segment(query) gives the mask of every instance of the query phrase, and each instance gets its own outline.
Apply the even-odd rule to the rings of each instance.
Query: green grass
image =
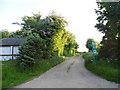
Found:
[[[78,56],[82,55],[82,53],[75,53],[75,55],[73,54],[66,54],[65,57],[67,57]]]
[[[2,62],[0,62],[0,90],[2,89],[2,64],[1,66]]]
[[[15,60],[10,60],[6,61],[0,61],[3,65],[16,65],[17,61]]]
[[[107,60],[102,59],[104,60],[97,60],[97,64],[95,65],[94,66],[93,60],[93,56],[89,54],[85,55],[87,54],[84,54],[83,57],[85,60],[85,66],[86,68],[94,73],[99,76],[109,81],[116,82],[116,83],[120,83],[120,75],[118,75],[118,69],[119,71],[118,64],[115,64],[111,62],[107,62]]]
[[[14,61],[10,60],[12,61],[8,61],[2,62],[7,65],[3,65],[2,68],[2,88],[11,88],[18,85],[33,79],[36,77],[37,77],[45,72],[51,68],[64,61],[66,59],[64,59],[60,57],[54,57],[54,58],[47,60],[37,60],[37,62],[33,67],[33,68],[28,69],[24,70],[16,65],[12,63],[16,63],[15,59]],[[9,65],[12,64],[14,65]]]
[[[71,57],[75,55],[69,54],[67,54],[66,57]]]

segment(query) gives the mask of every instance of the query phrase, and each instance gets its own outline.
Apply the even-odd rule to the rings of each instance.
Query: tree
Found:
[[[1,30],[0,33],[0,37],[1,35],[0,39],[5,38],[9,36],[9,34],[8,30],[4,29],[6,30]]]
[[[32,34],[29,33],[29,34],[25,31],[27,30],[24,30],[23,28],[14,32],[9,33],[9,37],[13,37],[18,38],[23,37],[27,37]]]
[[[66,34],[66,30],[60,30],[53,36],[52,40],[53,38],[53,52],[55,53],[56,52],[58,56],[61,56],[62,55],[63,57],[64,47],[66,43],[67,38]]]
[[[88,39],[86,43],[86,48],[88,48],[89,52],[92,51],[92,41],[95,41],[92,39]]]
[[[62,16],[58,15],[54,12],[51,13],[51,14],[44,18],[41,18],[41,16],[38,12],[38,14],[33,14],[33,16],[24,16],[23,19],[23,23],[19,24],[20,25],[23,27],[22,29],[14,33],[16,34],[13,34],[17,37],[22,37],[31,35],[33,36],[29,39],[26,40],[28,41],[24,44],[22,46],[20,49],[20,53],[21,55],[19,59],[23,64],[23,66],[26,65],[30,60],[30,64],[34,64],[33,63],[36,58],[32,55],[35,55],[37,52],[36,50],[38,50],[38,54],[37,56],[42,56],[38,58],[47,58],[47,59],[51,57],[56,55],[57,56],[63,56],[65,50],[69,50],[70,52],[75,54],[76,49],[77,51],[78,46],[77,42],[75,40],[74,36],[66,31],[65,28],[65,27],[67,24],[67,22]],[[68,49],[66,49],[67,47],[65,46],[68,46]],[[26,53],[30,51],[32,52],[28,53]],[[31,47],[33,48],[31,51]],[[24,58],[22,59],[20,60],[20,58]],[[34,39],[36,38],[37,40]],[[17,22],[16,24],[18,24]],[[38,36],[39,34],[39,38]]]
[[[75,36],[71,33],[69,32],[65,33],[67,34],[67,40],[65,44],[64,50],[64,54],[67,55],[67,54],[70,55],[75,55],[75,52],[77,52],[78,45],[75,39]]]
[[[42,15],[40,13],[36,14],[33,14],[33,16],[24,16],[22,20],[24,22],[22,23],[13,23],[16,24],[20,25],[23,27],[25,34],[26,32],[28,36],[30,34],[32,33],[34,35],[39,34],[41,38],[51,38],[53,34],[57,32],[57,30],[61,30],[64,29],[67,24],[67,21],[65,20],[64,19],[62,16],[58,15],[53,11],[54,12],[50,13],[50,15],[46,17],[41,19]]]
[[[94,40],[94,44],[95,42],[97,52],[99,52],[100,47],[101,47],[100,43],[99,43],[93,39],[89,38],[86,43],[86,49],[87,47],[90,53],[92,50],[92,43]]]
[[[98,19],[98,22],[95,27],[101,32],[105,34],[103,37],[102,42],[101,41],[102,46],[100,50],[100,56],[106,58],[117,58],[118,56],[118,41],[120,37],[120,30],[119,32],[120,26],[120,11],[119,13],[120,7],[120,2],[99,2],[98,5],[99,10],[96,10],[96,12],[98,16],[97,21]]]
[[[23,19],[23,23],[19,24],[23,26],[23,29],[25,33],[26,31],[27,35],[33,34],[35,36],[36,34],[40,34],[38,35],[43,39],[47,40],[46,42],[46,46],[48,46],[48,48],[46,48],[48,51],[52,51],[52,48],[50,47],[54,47],[51,45],[53,44],[53,40],[52,40],[54,36],[61,32],[61,30],[65,30],[65,26],[67,25],[67,21],[65,20],[64,19],[64,18],[59,15],[58,15],[54,12],[53,11],[50,15],[42,19],[41,20],[41,16],[40,13],[36,14],[32,14],[34,15],[30,17],[28,16],[24,16]],[[21,33],[20,31],[18,32],[15,33],[17,34]]]
[[[27,35],[31,35],[29,34],[33,33],[31,34],[36,35],[37,33],[41,33],[39,32],[43,29],[41,28],[42,26],[42,21],[40,13],[36,14],[32,14],[34,15],[30,17],[31,16],[24,16],[22,20],[24,22],[18,25],[21,25],[23,28],[25,33],[27,33]],[[40,35],[41,34],[39,34],[39,35]],[[42,39],[42,36],[41,37]]]

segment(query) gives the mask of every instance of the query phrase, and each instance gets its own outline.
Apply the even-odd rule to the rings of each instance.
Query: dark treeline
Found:
[[[99,2],[98,5],[98,10],[96,10],[96,14],[98,15],[98,19],[97,17],[98,22],[95,27],[101,32],[104,34],[103,38],[101,42],[102,46],[99,53],[100,55],[100,57],[107,58],[117,59],[119,55],[118,55],[120,51],[118,51],[119,47],[118,49],[118,44],[120,36],[120,2]]]

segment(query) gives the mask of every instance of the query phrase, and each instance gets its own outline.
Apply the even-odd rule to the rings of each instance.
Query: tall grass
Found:
[[[12,61],[4,62],[5,65],[2,66],[2,88],[12,88],[12,87],[23,83],[33,79],[38,76],[45,72],[51,68],[64,61],[64,60],[66,60],[61,57],[54,57],[48,60],[43,60],[45,59],[41,60],[36,60],[37,62],[32,68],[26,69],[24,70],[18,66],[17,65],[17,64],[10,65],[11,62],[15,63],[17,61]]]
[[[118,63],[116,63],[116,60],[104,59],[99,59],[98,58],[97,63],[95,66],[93,62],[94,62],[94,57],[92,53],[87,53],[83,55],[83,57],[85,60],[85,66],[86,68],[94,73],[99,76],[109,81],[116,82],[116,83],[120,83],[120,75],[117,74],[119,74],[118,71],[119,70]]]
[[[2,89],[2,62],[0,60],[0,90]]]

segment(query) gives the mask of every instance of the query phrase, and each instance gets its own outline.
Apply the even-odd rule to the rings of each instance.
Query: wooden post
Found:
[[[12,52],[11,50],[12,57],[12,61],[13,59],[13,55],[14,51],[13,50],[13,46],[11,46],[11,47]]]
[[[14,51],[14,47],[12,45],[12,61],[14,58],[13,57]]]

